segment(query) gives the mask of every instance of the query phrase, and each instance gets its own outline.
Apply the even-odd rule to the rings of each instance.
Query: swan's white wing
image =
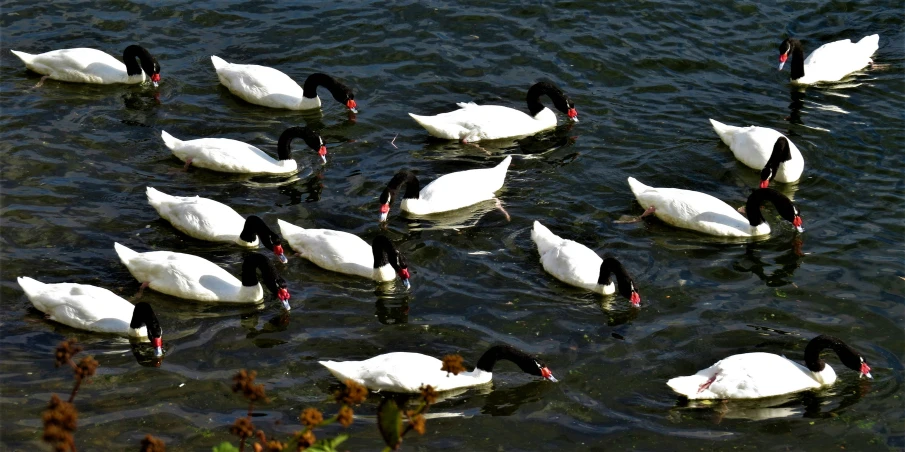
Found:
[[[291,246],[305,258],[321,267],[332,271],[372,278],[374,273],[374,263],[372,246],[356,235],[345,232],[325,229],[303,229],[301,233],[294,233],[288,234],[284,231],[284,236]]]
[[[803,366],[778,355],[767,353],[746,353],[726,358],[692,376],[671,379],[668,383],[670,387],[692,399],[718,399],[727,398],[742,399],[767,397],[791,393],[822,386],[814,377],[814,373]]]

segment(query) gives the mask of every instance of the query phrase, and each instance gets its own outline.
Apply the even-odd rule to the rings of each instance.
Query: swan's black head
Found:
[[[779,70],[782,70],[783,66],[787,61],[790,56],[792,56],[796,48],[801,52],[801,43],[797,39],[791,38],[787,38],[780,43],[779,50]]]
[[[129,76],[137,75],[144,71],[150,79],[150,80],[156,88],[160,81],[160,66],[156,58],[152,56],[148,50],[141,46],[132,44],[124,50],[123,59]],[[138,60],[138,64],[136,64],[136,57]]]

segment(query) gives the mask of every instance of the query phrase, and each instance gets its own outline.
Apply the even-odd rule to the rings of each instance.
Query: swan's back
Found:
[[[822,81],[837,81],[849,74],[859,70],[872,62],[871,56],[879,49],[879,35],[875,34],[862,38],[859,42],[855,43],[848,39],[837,41],[823,45],[813,51],[804,61],[805,75],[796,81],[799,83],[814,83]]]
[[[13,51],[26,65],[28,69],[57,80],[72,82],[102,84],[126,82],[128,78],[125,65],[114,57],[105,52],[96,49],[86,48],[69,48],[56,50],[34,55]]]
[[[546,108],[533,117],[524,112],[508,107],[493,105],[478,105],[472,102],[456,104],[461,108],[453,111],[432,116],[422,116],[409,113],[414,119],[432,135],[441,138],[467,141],[472,142],[531,135],[540,131],[555,127],[557,123],[556,115],[550,109]]]
[[[544,269],[559,280],[571,285],[585,288],[590,290],[601,291],[598,282],[600,271],[600,267],[603,261],[598,254],[583,244],[557,236],[536,220],[532,232],[532,238],[537,245],[540,256],[540,261]]]
[[[256,147],[237,140],[222,138],[203,138],[185,141],[176,139],[163,130],[161,134],[166,146],[181,160],[192,159],[191,165],[215,171],[235,173],[267,173],[280,174],[294,172],[297,168],[297,163],[293,158],[283,161],[278,161],[263,151]]]
[[[374,259],[371,245],[356,235],[342,231],[323,229],[306,229],[278,219],[278,224],[284,238],[289,242],[290,246],[304,258],[325,269],[338,272],[372,278],[374,273]]]
[[[493,199],[496,191],[500,190],[504,184],[507,170],[512,160],[511,155],[492,168],[474,169],[446,174],[431,182],[420,191],[420,203],[429,205],[432,212],[439,212],[459,209],[486,200]],[[412,211],[412,213],[421,213]]]
[[[747,399],[767,397],[791,393],[812,388],[818,388],[825,384],[831,384],[835,379],[835,374],[828,365],[822,373],[823,384],[814,378],[814,373],[801,365],[776,354],[758,352],[730,356],[703,370],[694,375],[670,379],[667,383],[673,390],[691,399],[722,399],[726,398]],[[713,381],[705,388],[701,389],[712,377]]]
[[[236,64],[229,63],[215,55],[211,59],[221,83],[235,95],[250,103],[278,108],[296,109],[302,100],[303,94],[303,88],[289,76],[279,70],[269,67],[256,65]]]
[[[17,281],[34,307],[47,315],[49,319],[76,328],[99,332],[126,334],[131,330],[129,326],[134,308],[132,304],[106,289],[90,285],[69,283],[46,284],[27,277],[18,277]],[[142,333],[146,336],[146,331]]]
[[[151,187],[147,187],[146,191],[149,203],[154,207],[161,217],[168,221],[178,230],[188,235],[202,240],[235,242],[241,233],[245,223],[245,219],[229,206],[213,200],[197,196],[189,197],[171,196]],[[257,245],[257,237],[252,244]]]
[[[475,379],[470,371],[453,375],[441,370],[442,362],[435,358],[417,353],[395,352],[381,355],[362,361],[341,362],[327,361],[320,361],[339,380],[352,379],[374,390],[384,390],[397,392],[418,393],[422,385],[428,384],[433,386],[435,390],[442,391],[489,382],[492,374],[485,372],[479,372],[481,379]]]

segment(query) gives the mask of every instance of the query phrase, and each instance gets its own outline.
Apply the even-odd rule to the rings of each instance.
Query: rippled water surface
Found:
[[[495,369],[493,387],[456,394],[433,407],[427,435],[406,437],[404,450],[582,450],[586,449],[759,450],[881,450],[905,447],[903,265],[903,113],[905,106],[902,2],[802,1],[779,7],[749,2],[329,2],[298,5],[208,2],[9,2],[0,7],[0,130],[2,271],[0,429],[5,450],[40,450],[40,414],[52,394],[71,390],[70,373],[53,367],[53,349],[64,337],[77,337],[102,366],[79,394],[78,450],[134,450],[147,432],[163,438],[173,450],[205,450],[229,438],[227,428],[246,406],[229,388],[230,378],[240,368],[256,369],[273,401],[258,408],[257,426],[288,438],[303,407],[336,410],[327,398],[337,382],[316,360],[362,359],[384,352],[460,353],[471,366],[490,345],[506,343],[543,357],[560,383],[537,382],[507,362]],[[413,168],[425,181],[448,172],[495,165],[507,154],[514,158],[500,197],[512,221],[491,204],[437,218],[405,219],[395,206],[386,232],[406,254],[414,274],[411,292],[329,272],[295,256],[282,270],[294,297],[288,319],[274,302],[256,307],[211,306],[146,291],[163,324],[167,356],[159,368],[142,366],[125,339],[80,332],[43,319],[23,295],[14,277],[96,284],[130,298],[139,286],[112,252],[114,240],[140,251],[177,250],[199,254],[238,274],[244,252],[237,247],[197,241],[174,230],[145,202],[146,185],[171,194],[208,196],[275,225],[277,217],[306,227],[341,228],[369,239],[379,232],[376,196],[398,168]],[[728,242],[669,227],[659,221],[619,224],[620,217],[642,213],[625,183],[631,175],[651,185],[700,190],[741,206],[758,175],[736,161],[706,119],[775,128],[789,135],[807,159],[804,176],[798,184],[778,184],[801,208],[807,232],[798,235],[768,207],[765,212],[775,231],[765,241]],[[765,402],[685,406],[664,382],[673,376],[691,374],[730,354],[758,350],[801,359],[807,340],[820,333],[841,336],[872,364],[874,380],[862,380],[827,353],[840,378],[832,387]],[[431,140],[406,113],[436,114],[469,100],[524,109],[524,92],[542,78],[554,82],[573,98],[582,122],[515,142],[483,143],[481,147]],[[239,139],[273,152],[282,129],[305,124],[321,130],[331,151],[325,167],[309,151],[294,154],[302,169],[297,179],[254,178],[183,169],[159,139],[161,129],[183,138],[215,136]],[[314,71],[333,74],[354,88],[361,113],[353,117],[324,91],[322,112],[271,110],[242,102],[219,84],[209,59],[214,54],[234,62],[272,65],[300,81]],[[162,86],[95,86],[48,81],[42,86],[8,50],[40,51],[89,46],[117,55],[131,42],[146,45],[162,64]],[[559,234],[618,257],[634,275],[644,306],[634,311],[623,298],[601,297],[562,284],[543,271],[529,234],[535,218]],[[785,35],[802,39],[808,51],[825,42],[880,33],[879,67],[859,73],[842,85],[797,90],[776,67],[777,46]],[[373,421],[381,395],[375,393],[358,409],[349,450],[379,450],[382,442]]]

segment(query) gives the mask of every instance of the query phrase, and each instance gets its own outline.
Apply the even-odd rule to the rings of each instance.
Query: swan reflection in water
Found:
[[[375,305],[377,319],[380,323],[385,325],[402,324],[408,323],[409,309],[409,305],[414,299],[413,295],[410,291],[400,292],[395,289],[394,282],[380,283],[375,291],[377,298]]]
[[[779,249],[786,250],[774,258],[774,263],[767,263],[760,255],[759,250],[768,251],[778,251],[773,249],[768,249],[770,243],[766,242],[748,244],[744,255],[734,262],[732,266],[735,271],[753,273],[766,283],[768,287],[779,287],[789,285],[794,285],[793,274],[800,266],[805,254],[802,250],[803,243],[801,235],[796,235],[792,241],[791,246],[784,243],[779,245]],[[766,270],[778,265],[779,267],[768,274]]]

